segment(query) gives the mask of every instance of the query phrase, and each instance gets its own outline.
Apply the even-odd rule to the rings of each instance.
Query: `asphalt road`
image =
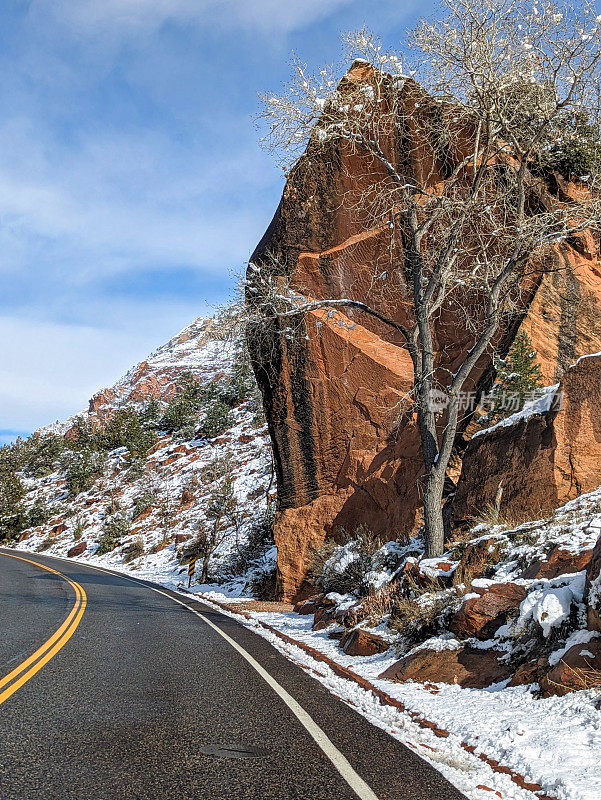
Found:
[[[278,652],[271,645],[230,618],[194,601],[185,600],[201,617],[145,584],[91,569],[80,564],[7,550],[0,552],[0,800],[60,800],[70,798],[101,800],[139,799],[166,800],[326,800],[458,800],[464,796],[418,756],[361,717]],[[73,583],[32,563],[7,556],[10,552],[59,571]],[[53,656],[42,646],[55,634]],[[42,655],[28,663],[26,659],[40,647]]]

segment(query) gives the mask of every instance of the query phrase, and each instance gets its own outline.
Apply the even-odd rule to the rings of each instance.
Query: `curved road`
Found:
[[[184,601],[161,588],[71,562],[0,549],[0,799],[5,800],[121,800],[189,800],[445,800],[459,800],[464,796],[414,753],[366,721],[261,638],[229,618],[195,601]]]

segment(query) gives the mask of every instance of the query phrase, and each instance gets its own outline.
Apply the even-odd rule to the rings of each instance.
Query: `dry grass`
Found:
[[[465,593],[470,592],[472,581],[483,573],[488,564],[485,554],[482,554],[482,556],[464,564],[460,563],[455,571],[453,575],[452,582],[453,587],[461,590],[461,593]]]
[[[372,625],[378,624],[382,618],[390,614],[393,610],[399,588],[397,583],[392,583],[378,590],[369,592],[362,601],[361,605],[366,617]]]
[[[435,596],[431,602],[422,604],[413,599],[405,597],[397,597],[388,621],[389,628],[401,636],[405,644],[415,644],[437,633],[440,626],[440,619],[448,609],[450,605],[450,600],[448,596]]]
[[[145,552],[144,541],[143,537],[139,536],[123,550],[123,563],[129,563],[137,558],[141,557]]]
[[[472,546],[468,543],[457,548],[460,563],[454,573],[452,583],[453,587],[469,591],[473,579],[477,577],[489,577],[494,572],[494,567],[501,562],[507,547],[507,543],[504,539],[495,540],[495,546],[491,551],[489,540],[485,540]]]
[[[453,584],[458,596],[463,596],[471,591],[472,582],[477,576],[470,567],[465,567],[460,569],[462,570],[457,569],[453,577]]]
[[[403,579],[403,585],[409,595],[413,597],[418,597],[427,594],[433,594],[441,591],[445,588],[439,579],[428,576],[422,573],[418,581],[412,574],[406,574]]]
[[[470,521],[475,525],[484,524],[482,525],[492,526],[503,525],[500,509],[493,503],[488,503],[481,509],[472,516]]]
[[[573,667],[563,662],[570,679],[570,684],[548,680],[549,684],[556,686],[564,691],[571,692],[596,688],[601,688],[601,670],[594,667],[588,661],[586,667]]]
[[[507,529],[516,528],[526,523],[535,521],[543,523],[545,520],[545,513],[541,506],[538,511],[514,509],[510,512],[506,511],[502,512],[499,504],[495,502],[487,504],[470,518],[470,522],[474,525],[481,524],[490,527],[498,526]]]

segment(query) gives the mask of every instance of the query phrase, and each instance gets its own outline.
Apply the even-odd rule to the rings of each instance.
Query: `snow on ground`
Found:
[[[368,657],[347,656],[332,635],[344,629],[334,625],[322,631],[312,631],[313,616],[288,612],[250,611],[252,617],[319,651],[364,678],[428,720],[451,732],[453,741],[434,739],[436,753],[444,752],[449,758],[455,743],[462,741],[519,773],[529,782],[536,783],[557,800],[598,800],[601,796],[601,713],[596,706],[600,698],[600,690],[577,691],[561,697],[540,698],[527,686],[508,687],[507,681],[481,690],[445,684],[398,683],[381,680],[377,677],[398,659],[395,649]],[[484,588],[503,581],[523,585],[529,592],[516,619],[498,629],[494,640],[483,642],[470,639],[471,646],[512,650],[514,635],[531,619],[539,625],[545,638],[562,625],[575,607],[581,616],[585,572],[577,572],[550,579],[521,579],[524,560],[530,563],[556,546],[575,554],[592,549],[601,532],[601,488],[567,503],[549,519],[529,522],[513,530],[477,526],[473,543],[495,537],[505,545],[505,556],[490,578],[473,580],[472,587]],[[364,712],[384,728],[403,738],[416,727],[410,721],[395,729],[390,720],[401,713],[375,704]],[[588,643],[599,635],[582,629],[573,631],[549,657],[550,664],[556,664],[571,646]],[[416,648],[455,649],[461,644],[448,633],[419,644]],[[479,776],[477,781],[502,792],[503,797],[511,797],[504,778],[498,775],[486,779]],[[338,686],[333,690],[349,701],[353,698],[341,690],[338,682],[342,680],[313,665],[324,683]],[[353,595],[336,597],[329,595],[340,610],[351,602]],[[470,798],[465,777],[447,775]],[[371,631],[390,640],[391,633],[384,622]],[[227,592],[216,590],[207,595],[221,602],[228,602]],[[299,664],[309,656],[292,653]],[[426,563],[425,573],[437,571]]]
[[[374,724],[416,752],[438,770],[470,800],[489,800],[498,791],[505,800],[533,800],[534,795],[515,784],[507,775],[498,773],[476,756],[469,753],[461,746],[461,736],[453,733],[443,740],[428,729],[419,727],[409,715],[391,706],[382,705],[373,693],[364,689],[352,681],[336,675],[327,664],[317,661],[301,649],[283,641],[274,634],[256,624],[255,619],[265,622],[293,638],[306,643],[338,662],[371,679],[372,673],[376,674],[393,660],[384,656],[375,656],[358,660],[365,665],[365,674],[357,669],[357,660],[345,656],[325,632],[317,633],[311,631],[311,618],[302,617],[292,612],[288,614],[250,612],[253,619],[245,620],[232,613],[241,623],[266,639],[279,651],[296,663],[343,701],[348,704]],[[228,602],[231,598],[216,588],[200,587],[205,601]],[[370,681],[392,695],[390,682]],[[417,711],[423,712],[418,704]]]
[[[329,635],[333,629],[315,632],[311,629],[313,618],[292,613],[250,612],[253,618],[265,622],[296,640],[308,644],[363,677],[452,734],[443,740],[418,727],[405,713],[381,705],[371,694],[343,679],[299,649],[286,644],[251,621],[246,623],[377,725],[419,752],[472,800],[491,796],[481,785],[500,791],[504,798],[520,799],[533,796],[459,747],[462,741],[511,768],[559,800],[597,800],[601,795],[601,715],[592,702],[600,697],[597,690],[577,692],[561,697],[539,699],[526,687],[506,687],[503,683],[486,689],[469,689],[443,684],[396,683],[377,679],[397,658],[394,650],[370,657],[348,657]],[[513,539],[513,543],[493,578],[474,581],[483,587],[502,580],[522,583],[532,590],[524,602],[520,619],[551,603],[553,614],[544,618],[550,628],[564,617],[567,606],[582,599],[583,572],[552,579],[525,581],[519,578],[519,558],[542,556],[552,543],[576,553],[593,546],[601,529],[601,489],[567,503],[550,520],[527,523],[510,532],[497,528],[480,531],[483,538]],[[243,406],[236,410],[237,424],[216,442],[191,441],[183,445],[168,439],[149,457],[150,472],[158,471],[162,493],[178,498],[194,473],[236,443],[235,487],[250,522],[261,504],[251,499],[259,486],[264,492],[269,479],[270,461],[265,428],[257,429],[249,443],[243,437],[249,430],[247,409]],[[93,543],[80,558],[85,563],[106,567],[177,590],[186,580],[186,567],[179,564],[176,544],[170,541],[166,546],[124,565],[121,550],[96,557]],[[87,514],[87,539],[92,541],[100,532],[109,499],[98,486],[75,499],[75,516],[66,519],[67,528],[45,552],[63,557],[75,542],[71,533],[76,520]],[[225,585],[193,586],[193,592],[224,602],[250,601],[246,575]],[[189,509],[177,510],[171,535],[192,531],[202,512],[202,499]],[[153,510],[140,524],[147,549],[162,542],[160,523]],[[120,483],[119,473],[112,480],[124,507],[131,505],[141,486]],[[551,658],[557,662],[570,645],[591,641],[591,633],[577,630]],[[16,546],[21,550],[37,551],[48,531],[41,529]],[[427,647],[444,648],[459,646],[455,639],[440,637],[426,641]],[[60,481],[55,475],[42,479],[49,493],[61,494]],[[355,598],[339,594],[331,599],[342,607]],[[374,632],[392,638],[384,623]],[[273,566],[274,548],[264,556]],[[404,549],[389,542],[387,551]],[[235,547],[235,540],[229,539],[226,552]],[[117,464],[119,452],[110,456]]]
[[[525,687],[506,687],[502,684],[484,689],[467,689],[447,684],[426,685],[378,680],[378,676],[397,659],[387,653],[366,657],[349,657],[341,651],[336,641],[329,638],[330,631],[311,631],[312,618],[293,613],[271,613],[251,612],[252,616],[323,653],[366,679],[427,719],[453,734],[453,743],[462,741],[519,773],[529,782],[538,783],[550,794],[562,800],[598,800],[601,795],[601,715],[591,702],[599,697],[599,691],[576,692],[562,697],[538,699]],[[501,791],[504,797],[533,796],[528,792],[521,792],[513,783],[510,791],[505,780],[497,774],[478,777],[478,781]],[[375,704],[371,711],[385,730],[391,719],[390,709]],[[447,775],[468,796],[467,784]],[[437,752],[441,749],[440,740],[434,737]]]
[[[561,697],[538,699],[525,687],[507,687],[502,684],[484,689],[467,689],[449,685],[398,684],[376,677],[396,660],[395,652],[366,657],[349,657],[341,651],[336,640],[329,638],[331,630],[312,632],[312,617],[292,613],[251,612],[251,616],[314,648],[363,677],[413,710],[450,732],[450,738],[441,740],[429,731],[418,727],[407,715],[391,707],[382,706],[370,693],[334,674],[328,666],[315,661],[303,651],[286,644],[251,621],[245,623],[312,674],[341,699],[349,703],[373,723],[417,751],[472,800],[492,796],[482,785],[501,792],[503,798],[519,800],[533,796],[461,748],[462,742],[512,768],[530,782],[538,783],[559,800],[597,800],[601,795],[601,715],[592,702],[600,696],[597,690],[578,692]],[[178,562],[172,545],[125,566],[118,551],[98,557],[88,552],[81,561],[106,567],[177,590],[182,583],[185,571]],[[587,509],[595,508],[601,497],[601,490],[572,502],[558,512],[553,522],[547,523],[547,537],[577,551],[595,541],[601,518],[587,515]],[[240,596],[245,586],[245,580],[225,587],[215,585],[193,586],[193,591],[222,602],[252,600],[250,596]],[[241,485],[248,487],[266,466],[262,452],[255,452],[240,475]],[[67,538],[46,551],[62,557],[73,542]],[[591,640],[588,632],[575,632],[564,647]],[[33,537],[17,546],[22,550],[36,550],[40,539]],[[159,461],[168,458],[172,444],[156,451]],[[452,646],[452,641],[430,640],[427,645]],[[514,578],[508,563],[503,567],[506,579]],[[175,484],[182,486],[183,475],[172,475]],[[537,543],[522,546],[536,551]],[[572,526],[566,526],[566,517],[571,516]],[[341,604],[350,598],[338,597]],[[558,661],[563,652],[554,653]],[[184,520],[178,526],[187,529]]]

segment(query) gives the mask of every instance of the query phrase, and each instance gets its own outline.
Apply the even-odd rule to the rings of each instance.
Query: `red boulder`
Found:
[[[468,599],[450,622],[449,629],[459,638],[469,638],[474,637],[484,640],[491,638],[499,627],[504,624],[512,611],[518,607],[527,594],[525,588],[511,583],[504,584],[494,584],[484,591],[480,596]]]
[[[381,637],[361,629],[357,629],[347,632],[343,635],[340,644],[341,648],[347,655],[356,656],[369,656],[384,652],[389,648],[390,644]]]
[[[69,558],[73,558],[83,554],[87,548],[87,541],[81,541],[72,547],[68,550],[67,555]]]
[[[455,684],[465,688],[483,688],[506,679],[510,676],[510,669],[498,659],[505,654],[494,649],[481,650],[469,647],[456,650],[434,650],[423,648],[398,661],[382,673],[378,678],[401,682],[410,681]]]

